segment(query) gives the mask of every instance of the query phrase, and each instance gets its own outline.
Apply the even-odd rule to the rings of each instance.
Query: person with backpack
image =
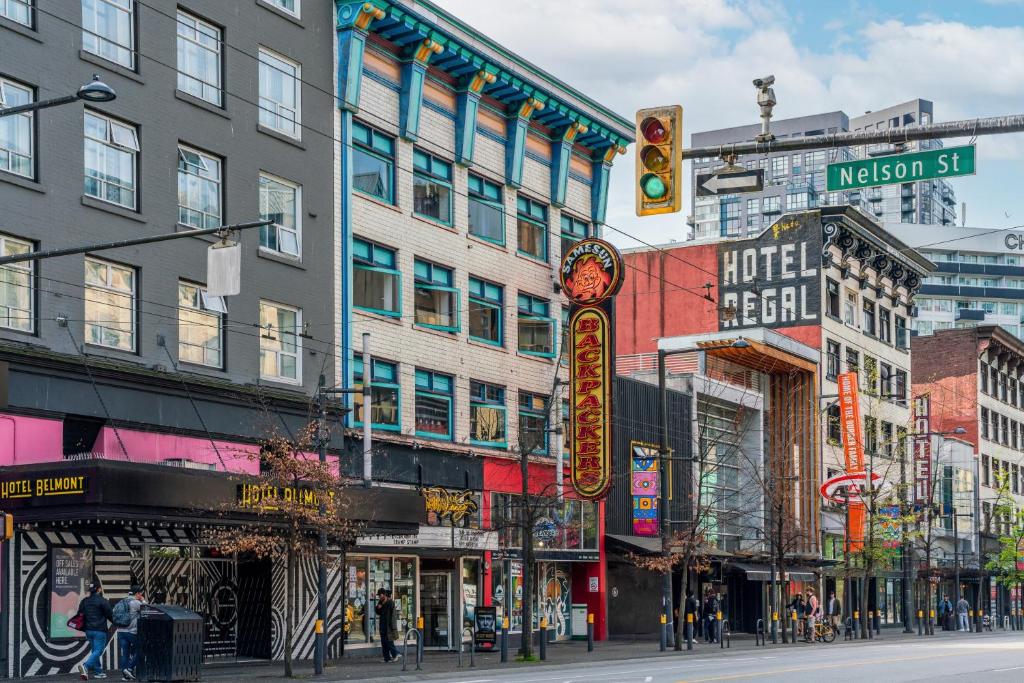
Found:
[[[131,681],[136,679],[135,670],[138,658],[138,620],[144,601],[144,593],[141,586],[134,585],[130,588],[129,595],[118,602],[112,610],[112,620],[117,629],[119,657],[119,667],[122,673],[122,680]]]
[[[91,674],[93,678],[100,679],[107,678],[107,674],[103,671],[100,663],[103,652],[107,644],[107,635],[108,621],[112,621],[113,616],[109,601],[103,595],[103,589],[96,581],[88,586],[89,595],[80,602],[78,614],[82,616],[83,630],[91,647],[90,654],[84,663],[77,665],[81,680],[88,680]]]

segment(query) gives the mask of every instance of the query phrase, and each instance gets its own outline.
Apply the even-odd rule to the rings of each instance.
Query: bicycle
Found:
[[[814,632],[815,640],[820,642],[831,643],[837,638],[837,628],[830,623],[831,622],[823,621],[815,624]]]

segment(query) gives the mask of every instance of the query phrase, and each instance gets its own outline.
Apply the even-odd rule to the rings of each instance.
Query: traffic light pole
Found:
[[[874,131],[844,132],[806,137],[744,142],[683,149],[681,153],[681,159],[706,158],[716,158],[732,155],[755,154],[876,144],[900,144],[914,141],[1024,132],[1024,114],[963,120],[915,126],[892,128],[885,131]]]

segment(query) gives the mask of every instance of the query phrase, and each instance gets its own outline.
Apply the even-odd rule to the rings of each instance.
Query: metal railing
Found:
[[[760,618],[756,621],[755,632],[755,646],[766,646],[766,633],[764,619]]]
[[[407,671],[409,636],[415,635],[416,649],[414,653],[416,661],[416,670],[421,670],[422,651],[421,644],[421,640],[422,636],[419,630],[414,628],[409,628],[405,634],[403,642],[403,663],[402,670]]]
[[[458,666],[459,668],[463,667],[463,646],[466,642],[465,637],[467,630],[469,633],[469,640],[470,646],[469,650],[470,656],[470,668],[475,667],[475,631],[471,626],[467,626],[462,629],[458,651]]]

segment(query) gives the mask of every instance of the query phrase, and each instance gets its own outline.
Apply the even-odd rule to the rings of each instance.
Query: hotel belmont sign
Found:
[[[570,382],[571,478],[574,489],[581,498],[599,499],[607,495],[612,479],[612,408],[614,307],[613,297],[623,283],[623,266],[620,253],[610,244],[594,237],[578,242],[563,256],[560,273],[561,286],[573,305],[568,324]]]

